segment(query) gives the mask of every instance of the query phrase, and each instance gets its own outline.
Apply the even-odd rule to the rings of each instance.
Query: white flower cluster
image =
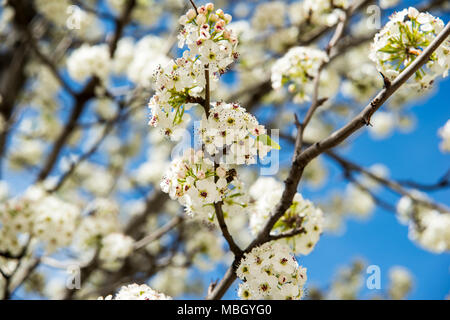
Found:
[[[362,103],[367,101],[368,97],[372,97],[375,93],[383,84],[382,78],[373,62],[368,58],[367,54],[370,49],[370,45],[364,44],[346,53],[342,56],[337,58],[339,60],[334,64],[338,69],[340,74],[344,74],[346,79],[343,82],[341,88],[344,95]]]
[[[441,212],[429,208],[424,205],[418,203],[409,197],[404,195],[399,201],[397,205],[398,218],[401,223],[408,224],[409,228],[409,238],[419,244],[426,249],[433,252],[440,253],[450,250],[450,212]],[[419,192],[415,191],[414,196],[419,199],[427,199],[426,195]]]
[[[168,193],[172,199],[177,199],[185,207],[188,214],[193,216],[195,215],[212,220],[214,211],[214,204],[229,196],[231,197],[234,193],[232,189],[233,181],[235,179],[235,170],[228,170],[223,166],[218,166],[215,170],[214,163],[207,158],[200,149],[196,153],[193,149],[189,149],[184,152],[182,157],[173,160],[168,170],[161,181],[161,187],[162,191]]]
[[[450,118],[445,124],[444,126],[439,129],[438,133],[441,138],[442,138],[442,142],[440,144],[440,148],[442,152],[450,152]]]
[[[166,44],[162,38],[154,35],[149,35],[142,38],[136,43],[134,44],[132,40],[128,38],[125,38],[119,41],[117,51],[115,55],[114,62],[116,71],[126,71],[128,78],[134,82],[144,87],[148,88],[154,85],[153,80],[154,75],[159,66],[168,64],[170,60],[166,55],[164,51]]]
[[[288,246],[277,243],[266,243],[253,249],[250,253],[246,253],[237,270],[238,277],[243,281],[239,286],[238,294],[241,299],[252,300],[270,299],[275,300],[300,300],[303,294],[303,287],[307,279],[306,274],[306,269],[299,266],[294,256],[290,251]]]
[[[258,153],[262,160],[272,148],[271,144],[268,140],[264,126],[259,124],[256,118],[236,103],[229,104],[217,102],[214,108],[211,108],[209,117],[204,116],[201,125],[201,138],[206,150],[211,156],[220,155],[220,161],[227,164],[255,164]]]
[[[74,79],[78,81],[83,81],[92,76],[97,76],[99,79],[104,81],[108,77],[110,68],[111,62],[108,46],[104,44],[90,46],[90,45],[85,44],[73,51],[71,55],[68,57],[67,64],[69,75]]]
[[[60,247],[68,246],[72,241],[76,228],[80,212],[77,206],[66,202],[54,196],[46,196],[35,205],[33,205],[34,219],[33,234],[40,240],[45,242],[47,246],[47,250],[51,252]]]
[[[172,297],[166,295],[162,293],[156,291],[144,284],[140,285],[136,284],[132,284],[127,286],[123,286],[115,296],[109,295],[104,298],[99,296],[98,300],[172,300]]]
[[[52,252],[59,248],[70,244],[74,235],[80,213],[78,207],[62,200],[54,196],[46,194],[44,190],[39,187],[30,187],[22,197],[13,198],[1,205],[0,212],[0,250],[4,250],[16,255],[21,249],[21,244],[20,239],[21,235],[28,235],[36,238],[44,243],[48,252]]]
[[[105,198],[97,198],[93,203],[88,206],[88,215],[83,218],[77,231],[76,238],[77,246],[82,250],[89,248],[96,247],[97,241],[112,233],[118,232],[120,228],[120,224],[118,219],[119,209],[117,203]]]
[[[284,2],[280,1],[271,1],[269,2],[264,2],[257,6],[254,14],[251,21],[253,27],[258,30],[264,30],[269,27],[282,28],[286,22],[285,15],[286,10],[286,6]]]
[[[381,111],[374,114],[371,118],[371,122],[372,126],[369,127],[369,134],[375,139],[382,139],[387,137],[392,134],[393,131],[396,124],[396,120],[391,112]]]
[[[23,233],[31,233],[33,224],[33,212],[28,202],[22,201],[19,199],[12,199],[1,206],[0,213],[0,251],[8,251],[14,254],[18,254],[21,250],[21,245],[19,235]]]
[[[313,80],[317,75],[322,64],[328,61],[328,57],[325,52],[314,48],[306,47],[293,47],[284,56],[275,62],[272,68],[272,74],[271,76],[272,86],[276,91],[288,83],[288,90],[296,95],[294,97],[294,102],[301,103],[311,100],[309,96],[312,92],[313,88]]]
[[[399,0],[379,0],[379,4],[382,9],[386,9],[391,8],[395,6],[399,3]]]
[[[395,79],[406,67],[410,65],[435,38],[444,27],[444,22],[428,13],[419,12],[416,8],[410,7],[409,9],[405,9],[390,16],[390,20],[379,33],[377,33],[374,39],[369,57],[372,61],[376,63],[378,70],[391,80]],[[447,38],[431,56],[429,60],[424,67],[417,71],[410,85],[423,89],[429,88],[432,84],[435,78],[441,75],[446,78],[450,63],[450,40]]]
[[[289,13],[290,19],[294,24],[308,23],[317,26],[334,26],[344,15],[344,11],[349,7],[349,0],[305,0],[298,2],[294,2],[290,7]]]
[[[237,57],[236,48],[238,40],[226,26],[231,20],[231,16],[220,10],[214,11],[214,5],[209,3],[204,6],[199,7],[196,12],[192,9],[179,19],[183,27],[179,35],[179,48],[187,44],[188,48],[181,57],[158,69],[156,75],[155,94],[148,103],[152,113],[149,125],[161,128],[163,134],[171,137],[176,126],[190,121],[184,111],[192,107],[192,97],[198,95],[206,85],[205,73],[208,69],[213,83],[215,83],[219,77]]]
[[[114,270],[120,266],[123,259],[124,259],[132,252],[134,239],[121,233],[111,233],[102,238],[101,245],[101,249],[99,255],[99,259],[102,261],[103,267],[109,270]]]
[[[292,204],[281,218],[277,222],[272,230],[272,234],[276,234],[296,230],[302,228],[303,232],[286,239],[287,243],[290,244],[295,253],[306,255],[312,251],[318,241],[323,230],[324,219],[322,210],[314,206],[312,202],[303,198],[301,194],[297,193],[294,197]],[[255,236],[264,226],[274,208],[281,198],[283,188],[283,184],[273,178],[259,178],[250,189],[250,196],[256,200],[250,211],[250,229]]]
[[[411,273],[408,269],[400,266],[395,266],[389,269],[389,281],[390,279],[389,288],[389,295],[392,299],[396,300],[403,299],[411,290],[413,281]]]
[[[371,195],[367,192],[361,188],[353,184],[349,184],[346,190],[346,201],[345,199],[346,210],[355,215],[362,218],[367,217],[372,213],[375,208],[375,202]]]

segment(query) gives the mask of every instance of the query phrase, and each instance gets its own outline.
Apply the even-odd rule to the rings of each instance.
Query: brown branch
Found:
[[[111,58],[114,58],[118,42],[120,39],[123,33],[125,27],[130,21],[132,12],[136,4],[136,0],[128,0],[125,5],[125,7],[120,18],[116,20],[116,29],[109,46],[109,50]]]
[[[209,117],[210,109],[210,82],[209,69],[209,65],[205,65],[205,82],[206,80],[205,89],[205,100],[203,106],[205,110],[206,115],[207,119]]]
[[[193,0],[189,0],[194,9],[196,14],[197,14],[198,10]]]
[[[27,26],[24,26],[23,31],[29,45],[35,54],[43,63],[50,71],[63,88],[67,91],[70,95],[75,96],[76,94],[66,81],[62,77],[59,72],[55,64],[51,59],[51,58],[44,54],[40,49],[34,37]]]
[[[90,149],[80,156],[77,161],[72,163],[67,171],[62,174],[58,181],[56,185],[47,192],[54,192],[60,189],[69,177],[81,163],[87,159],[95,153],[107,136],[112,130],[115,124],[117,124],[123,117],[120,111],[125,107],[122,102],[119,106],[119,111],[116,117],[110,120],[106,121],[106,124],[101,135],[96,142],[92,145]]]
[[[404,180],[397,180],[397,184],[398,183],[404,186],[422,190],[427,191],[434,191],[450,187],[450,169],[435,183],[429,184],[414,182],[416,181]]]
[[[278,240],[288,238],[301,234],[306,233],[306,230],[303,228],[297,228],[299,229],[294,229],[290,231],[285,232],[273,235],[270,235],[269,240],[270,241]]]
[[[159,239],[178,225],[183,222],[183,218],[179,216],[175,217],[166,224],[154,232],[146,236],[134,244],[134,250],[138,250],[146,246],[150,243],[154,241]]]
[[[99,78],[92,78],[80,93],[76,94],[76,98],[75,103],[68,120],[63,130],[56,140],[48,157],[43,167],[39,173],[37,178],[37,182],[41,182],[47,178],[54,166],[65,144],[72,134],[75,129],[77,125],[78,120],[85,108],[87,101],[88,101],[95,96],[95,88],[99,82]]]
[[[239,247],[235,242],[229,231],[224,218],[224,215],[222,207],[223,203],[221,202],[217,202],[219,203],[214,203],[214,206],[216,215],[222,234],[226,240],[228,244],[230,249],[233,253],[235,256],[239,256],[242,254],[242,250]]]
[[[380,176],[375,174],[364,168],[342,157],[331,151],[327,151],[325,154],[337,162],[342,168],[348,172],[354,171],[359,172],[376,181],[382,184],[391,190],[403,196],[409,197],[414,201],[420,204],[425,206],[436,210],[440,212],[449,212],[450,209],[438,203],[425,199],[416,196],[397,182]]]

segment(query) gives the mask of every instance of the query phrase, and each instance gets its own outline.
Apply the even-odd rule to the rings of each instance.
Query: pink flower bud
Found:
[[[220,21],[217,21],[214,28],[219,31],[225,30],[224,29],[225,22],[222,20],[218,20]]]
[[[206,9],[206,10],[211,11],[215,10],[214,9],[214,7],[213,3],[208,3],[205,5]]]
[[[200,170],[197,174],[197,178],[200,179],[205,179],[206,177],[206,175],[204,171]]]
[[[186,177],[186,172],[183,170],[182,170],[178,172],[178,175],[177,173],[178,178],[183,179]]]
[[[217,177],[218,175],[220,178],[224,178],[226,175],[226,170],[222,167],[218,167],[216,170]]]
[[[199,15],[200,14],[206,14],[206,8],[203,4],[203,6],[198,7],[197,11]]]
[[[204,154],[202,150],[198,150],[195,155],[196,159],[196,162],[201,162],[204,156]]]

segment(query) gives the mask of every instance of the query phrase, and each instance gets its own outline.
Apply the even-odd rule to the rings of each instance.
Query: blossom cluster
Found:
[[[183,27],[179,35],[179,47],[182,48],[186,44],[189,49],[184,51],[182,57],[172,61],[165,66],[161,66],[156,73],[155,88],[156,92],[149,102],[149,107],[151,111],[151,118],[149,124],[155,127],[159,127],[166,136],[172,137],[175,128],[181,124],[188,122],[189,118],[185,111],[190,108],[195,100],[203,90],[207,82],[205,75],[209,74],[208,82],[211,81],[212,87],[219,77],[237,57],[236,48],[238,42],[236,36],[227,28],[227,24],[231,22],[231,16],[224,13],[221,9],[214,11],[214,5],[209,3],[198,8],[197,12],[191,9],[179,19]]]
[[[140,285],[136,284],[132,284],[127,286],[123,286],[115,296],[109,295],[105,297],[99,297],[98,300],[172,300],[172,297],[166,295],[162,293],[156,291],[144,284]]]
[[[196,12],[191,8],[186,14],[179,19],[180,23],[183,27],[178,37],[179,41],[178,45],[181,49],[186,43],[191,53],[191,54],[199,59],[204,67],[209,69],[212,74],[223,73],[228,66],[232,63],[237,56],[236,47],[238,42],[237,38],[227,26],[232,20],[231,15],[225,13],[220,9],[214,11],[214,6],[211,2],[207,4],[199,7]]]
[[[275,62],[272,68],[272,74],[271,76],[272,86],[276,91],[287,84],[290,92],[294,94],[294,102],[301,103],[311,100],[309,96],[312,92],[313,88],[313,80],[317,75],[322,65],[330,59],[325,52],[318,49],[307,47],[293,47],[284,56]]]
[[[78,81],[83,81],[92,76],[95,76],[104,81],[108,77],[111,61],[108,46],[104,44],[90,46],[90,45],[85,44],[73,51],[71,55],[68,57],[67,64],[68,72],[71,77]]]
[[[403,299],[411,291],[413,282],[412,276],[410,271],[404,267],[398,266],[393,266],[389,271],[389,278],[390,282],[389,287],[389,294],[392,299],[396,300]]]
[[[420,12],[411,6],[409,9],[405,9],[390,16],[390,20],[375,37],[371,49],[369,57],[376,65],[378,70],[391,80],[395,79],[405,68],[409,66],[436,37],[444,27],[444,22],[440,19],[435,17],[428,13]],[[431,86],[435,78],[441,75],[446,78],[450,63],[450,40],[447,38],[431,56],[426,65],[417,71],[410,85],[425,89]]]
[[[64,201],[52,195],[48,195],[41,187],[32,187],[27,190],[23,196],[11,199],[2,204],[0,211],[0,250],[8,251],[16,255],[22,248],[21,235],[28,235],[41,241],[45,245],[48,252],[52,252],[61,247],[68,246],[71,242],[77,225],[77,221],[80,215],[80,211],[77,206]]]
[[[203,116],[200,130],[201,138],[206,150],[211,156],[220,155],[220,161],[227,164],[251,164],[256,163],[256,158],[259,153],[260,158],[264,158],[271,149],[274,144],[266,134],[264,126],[259,124],[256,118],[236,103],[227,104],[218,101],[210,111],[209,117]]]
[[[308,23],[317,26],[333,26],[345,15],[344,11],[348,8],[350,0],[336,0],[332,1],[326,0],[303,0],[305,1],[295,2],[291,5],[289,12],[290,18],[293,23],[298,24],[307,22]]]
[[[88,214],[81,221],[76,233],[75,238],[77,247],[83,250],[89,248],[95,247],[99,242],[96,242],[109,234],[119,232],[120,224],[118,219],[119,209],[117,203],[105,198],[98,198],[87,207]]]
[[[161,37],[154,35],[147,35],[136,42],[130,37],[122,38],[118,43],[113,62],[113,69],[115,73],[120,74],[125,73],[129,79],[138,85],[147,88],[151,88],[155,85],[153,82],[154,75],[160,65],[167,65],[170,61],[165,52],[165,41]]]
[[[424,248],[432,252],[441,253],[450,250],[450,212],[440,212],[427,206],[417,202],[415,199],[427,200],[427,196],[417,191],[413,191],[414,199],[408,196],[403,196],[399,201],[397,205],[398,218],[401,223],[409,225],[409,236],[411,240],[415,241]]]
[[[214,163],[204,155],[203,151],[199,150],[187,149],[181,157],[173,160],[168,170],[161,181],[161,187],[162,191],[168,193],[172,199],[177,199],[181,204],[185,206],[187,213],[192,216],[199,215],[203,218],[213,219],[214,204],[233,194],[232,186],[236,175],[235,170],[229,170],[222,165],[215,167]]]
[[[286,211],[284,215],[279,219],[272,230],[272,234],[277,234],[301,229],[303,231],[294,236],[286,238],[287,243],[291,246],[295,253],[307,255],[312,251],[318,241],[323,230],[323,213],[321,209],[314,206],[312,202],[303,198],[301,194],[297,193],[294,197],[292,204]],[[281,198],[283,186],[280,182],[272,178],[259,178],[250,189],[250,194],[256,201],[250,209],[250,225],[252,233],[255,235],[261,230],[268,219],[272,211]]]
[[[99,254],[99,258],[103,265],[103,268],[110,270],[114,270],[120,266],[122,261],[132,252],[134,239],[121,233],[111,233],[102,238],[101,245],[101,249]]]
[[[243,281],[239,286],[238,294],[241,299],[252,300],[268,299],[281,300],[300,300],[303,294],[303,287],[306,281],[306,269],[299,266],[294,256],[290,251],[288,246],[278,243],[265,243],[249,252],[244,255],[237,270],[238,277]]]

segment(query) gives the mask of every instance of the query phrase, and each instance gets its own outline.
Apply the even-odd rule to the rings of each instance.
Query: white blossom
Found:
[[[290,251],[288,246],[278,243],[265,243],[249,252],[244,255],[237,270],[238,277],[243,281],[239,286],[238,294],[241,299],[248,300],[259,300],[264,299],[269,300],[300,300],[303,294],[303,287],[306,281],[306,269],[299,266],[294,256]]]
[[[177,199],[185,208],[188,214],[192,216],[198,215],[202,218],[212,220],[214,215],[214,204],[233,196],[237,193],[233,186],[236,177],[235,170],[229,170],[225,167],[221,166],[214,168],[214,163],[205,156],[201,150],[196,152],[192,149],[189,149],[184,152],[183,156],[172,161],[168,171],[165,174],[160,185],[162,191],[168,193],[172,199]]]
[[[232,164],[254,164],[258,155],[263,159],[272,148],[272,143],[266,134],[266,129],[258,123],[256,118],[236,103],[228,104],[217,102],[211,110],[209,118],[203,117],[200,130],[201,134],[201,138],[207,152],[212,156],[219,155],[221,163]]]
[[[323,213],[320,208],[315,207],[312,202],[303,198],[301,194],[297,193],[294,197],[292,204],[277,222],[272,230],[271,234],[276,234],[303,229],[297,235],[284,239],[292,248],[295,253],[306,255],[310,253],[314,248],[319,239],[323,229],[324,222]],[[259,178],[251,187],[249,193],[256,200],[250,209],[250,227],[253,235],[257,235],[264,226],[270,216],[272,211],[281,198],[283,189],[283,185],[273,178]]]
[[[395,266],[389,269],[389,281],[390,279],[389,288],[389,294],[392,299],[396,300],[403,299],[411,291],[413,279],[412,278],[411,272],[407,269],[403,267],[399,266]]]
[[[103,267],[112,270],[120,266],[120,262],[128,256],[132,252],[134,239],[121,233],[111,233],[102,239],[101,244],[101,249],[99,255],[99,259],[103,262]]]
[[[102,80],[106,80],[110,72],[111,62],[108,46],[103,44],[92,46],[85,44],[79,48],[74,50],[68,58],[67,62],[67,66],[69,74],[72,78],[78,81],[83,81],[92,76],[95,76]]]
[[[411,64],[434,39],[437,35],[444,27],[444,22],[428,13],[422,13],[412,7],[390,15],[390,20],[376,36],[372,45],[369,57],[376,65],[378,70],[391,80],[395,79],[405,68]],[[450,41],[447,39],[431,56],[426,65],[417,71],[410,84],[419,89],[425,89],[431,86],[435,78],[441,75],[446,78],[450,63]]]
[[[109,295],[104,298],[99,296],[98,300],[172,300],[172,298],[154,290],[148,286],[144,284],[140,285],[136,284],[132,284],[127,286],[123,286],[115,296]]]
[[[300,103],[310,100],[310,94],[312,93],[313,85],[312,86],[313,80],[317,75],[320,67],[329,60],[325,52],[314,48],[304,47],[293,47],[284,56],[276,61],[273,66],[271,79],[273,88],[277,90],[287,84],[289,85],[289,89],[294,95],[294,101]]]

